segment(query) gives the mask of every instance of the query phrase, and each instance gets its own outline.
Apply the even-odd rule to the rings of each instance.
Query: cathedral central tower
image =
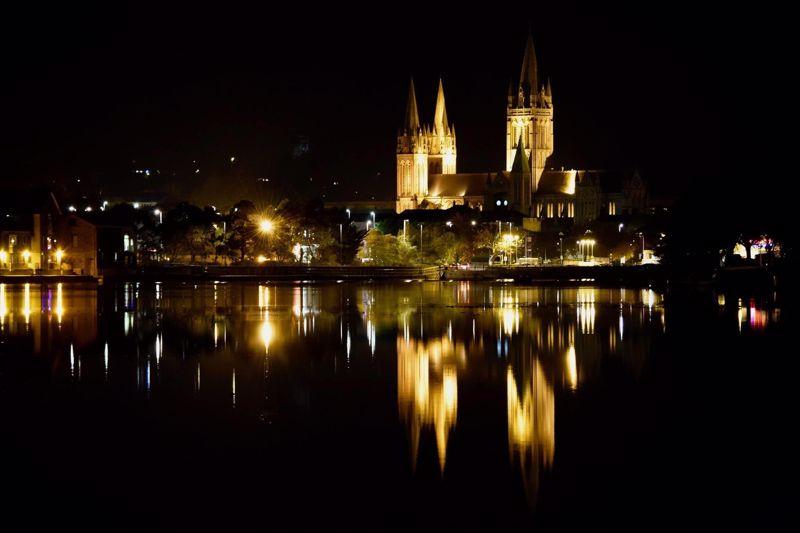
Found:
[[[531,168],[531,190],[535,193],[548,157],[553,154],[554,146],[553,115],[552,93],[549,80],[545,86],[538,81],[537,62],[532,38],[529,34],[525,49],[519,82],[515,88],[512,83],[509,87],[507,110],[506,153],[506,170],[511,171],[514,163],[517,149],[520,144],[526,152]]]

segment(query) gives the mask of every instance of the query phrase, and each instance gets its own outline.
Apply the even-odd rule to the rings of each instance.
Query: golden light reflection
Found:
[[[567,380],[570,389],[574,391],[577,390],[578,384],[578,371],[577,366],[576,353],[574,345],[571,345],[567,350],[565,356],[565,368]],[[612,334],[612,339],[614,338]]]
[[[23,315],[25,319],[25,323],[28,324],[30,320],[31,310],[31,304],[30,300],[31,296],[30,289],[30,283],[25,283],[24,287],[23,304]]]
[[[400,335],[397,340],[398,368],[398,405],[400,418],[409,428],[411,444],[412,464],[416,467],[420,441],[423,431],[427,428],[432,428],[434,433],[440,470],[444,472],[449,436],[456,423],[458,398],[457,363],[465,359],[466,349],[462,343],[454,343],[445,335],[440,338],[428,341],[409,340]]]
[[[541,469],[549,469],[553,462],[555,447],[555,402],[553,388],[547,383],[542,366],[538,360],[534,360],[534,365],[529,376],[523,377],[519,390],[513,369],[509,367],[507,371],[507,413],[509,448],[511,460],[519,465],[525,488],[531,502],[535,502]]]
[[[64,313],[63,298],[63,284],[58,282],[56,293],[56,303],[55,310],[57,318],[58,324],[61,325]]]
[[[269,349],[273,339],[274,335],[274,330],[273,326],[270,321],[269,313],[267,312],[261,325],[259,332],[261,341],[263,344],[265,349],[265,353],[269,355]]]
[[[8,310],[6,292],[6,285],[1,283],[0,284],[0,325],[4,325],[5,321],[5,318],[8,314]]]
[[[597,297],[597,288],[578,288],[577,297],[576,301],[577,305],[576,312],[578,325],[582,334],[594,334],[596,310],[595,304]]]

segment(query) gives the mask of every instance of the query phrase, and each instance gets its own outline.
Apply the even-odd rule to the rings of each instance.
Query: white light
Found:
[[[68,211],[73,212],[77,211],[76,210],[75,206],[71,205],[69,206],[68,207]]]
[[[132,205],[134,209],[138,209],[140,208],[140,204],[138,202],[134,202]]]

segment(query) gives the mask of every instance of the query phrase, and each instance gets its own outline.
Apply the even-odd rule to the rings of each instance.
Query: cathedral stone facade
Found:
[[[518,211],[527,217],[546,219],[570,219],[575,222],[589,222],[602,216],[616,216],[638,212],[645,208],[646,194],[644,183],[636,173],[618,173],[603,171],[547,169],[548,158],[554,153],[554,110],[552,89],[549,79],[543,84],[539,78],[536,55],[532,38],[528,36],[518,83],[509,85],[506,113],[505,170],[479,173],[457,173],[455,127],[448,122],[442,79],[439,83],[433,124],[420,123],[413,78],[410,84],[404,124],[397,136],[397,186],[396,209],[398,213],[412,209],[446,208],[461,205],[481,210],[500,206]]]

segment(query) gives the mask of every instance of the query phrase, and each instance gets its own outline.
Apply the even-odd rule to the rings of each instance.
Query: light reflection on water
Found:
[[[201,403],[184,403],[168,416],[201,416],[206,413],[260,423],[306,416],[313,412],[315,392],[326,383],[363,395],[362,402],[376,402],[381,420],[364,420],[363,424],[400,424],[407,437],[407,456],[384,459],[407,464],[412,477],[434,458],[440,479],[452,469],[470,469],[462,454],[452,461],[454,447],[470,448],[470,441],[455,438],[462,420],[471,420],[472,432],[501,425],[508,431],[490,436],[508,450],[507,464],[512,467],[530,506],[534,507],[544,479],[558,466],[560,404],[580,397],[584,386],[603,382],[604,361],[617,360],[635,382],[648,357],[652,343],[668,332],[663,294],[651,289],[562,288],[462,283],[351,284],[214,284],[127,283],[97,288],[66,285],[0,284],[0,336],[22,356],[49,356],[53,367],[42,379],[88,387],[106,384],[108,394],[137,394],[154,405],[168,396],[203,398]],[[738,331],[761,331],[780,319],[779,309],[760,308],[758,302],[712,297],[722,311],[735,304],[729,324]],[[393,391],[390,405],[379,391]],[[485,398],[501,398],[502,408]]]

